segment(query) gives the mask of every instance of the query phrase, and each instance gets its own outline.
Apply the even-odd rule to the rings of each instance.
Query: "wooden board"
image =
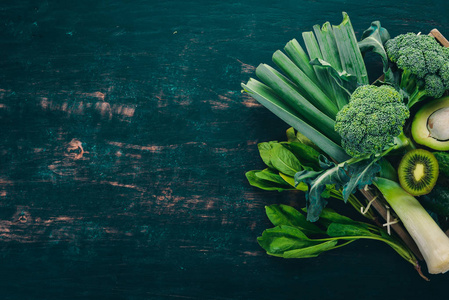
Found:
[[[407,299],[446,296],[448,275],[431,277],[431,283],[424,282],[409,265],[387,246],[374,241],[361,241],[313,259],[285,260],[267,256],[257,243],[257,238],[269,225],[263,206],[280,203],[301,207],[305,204],[301,193],[264,192],[249,186],[244,175],[246,171],[264,167],[257,153],[257,142],[284,139],[287,126],[248,96],[240,93],[240,83],[254,75],[255,66],[261,62],[269,63],[273,52],[317,23],[341,21],[341,10],[347,9],[358,36],[379,16],[373,7],[382,7],[382,24],[397,31],[427,31],[437,26],[442,32],[449,32],[447,25],[427,21],[436,11],[421,3],[409,3],[418,18],[411,13],[401,17],[404,7],[396,8],[391,1],[378,1],[372,4],[351,0],[345,2],[247,1],[90,1],[4,0],[0,10],[0,258],[0,290],[2,299],[230,299]],[[332,207],[356,217],[351,208],[334,201]],[[376,78],[380,75],[374,71],[369,76]],[[373,71],[378,65],[377,61],[371,64]]]

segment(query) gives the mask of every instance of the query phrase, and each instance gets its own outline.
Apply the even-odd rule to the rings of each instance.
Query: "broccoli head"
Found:
[[[386,85],[378,87],[371,85],[365,85],[357,88],[351,96],[349,103],[342,108],[337,114],[336,119],[335,129],[340,135],[342,139],[342,145],[348,154],[354,157],[370,154],[380,153],[394,143],[394,138],[401,134],[405,121],[409,116],[409,109],[403,104],[401,95],[392,87]]]
[[[408,33],[397,36],[393,39],[388,40],[385,45],[386,52],[391,61],[396,63],[399,69],[403,70],[401,78],[400,88],[409,95],[408,104],[409,109],[414,104],[427,97],[440,98],[449,87],[449,65],[444,66],[449,59],[449,49],[443,47],[436,41],[434,37],[427,35],[419,35],[412,33]]]

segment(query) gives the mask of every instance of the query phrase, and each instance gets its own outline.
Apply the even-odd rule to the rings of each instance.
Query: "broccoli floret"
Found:
[[[448,86],[449,86],[449,62],[445,62],[441,67],[439,71],[439,75],[442,80],[445,87]],[[449,48],[447,48],[448,49],[449,51]]]
[[[425,86],[425,90],[427,91],[427,95],[437,98],[441,97],[446,89],[440,76],[439,76],[435,74],[430,74],[424,78]]]
[[[426,65],[426,62],[424,54],[421,50],[410,46],[406,46],[408,47],[401,48],[399,51],[400,56],[398,58],[396,62],[400,69],[407,70],[414,74],[419,78],[423,78],[428,72]]]
[[[409,109],[403,104],[401,95],[392,87],[386,85],[378,87],[371,85],[366,85],[357,88],[351,96],[350,102],[339,111],[336,117],[335,129],[340,135],[342,139],[342,145],[348,154],[354,157],[370,154],[380,153],[393,144],[394,138],[400,135],[405,121],[409,116]]]
[[[449,49],[443,47],[436,41],[434,37],[427,35],[417,35],[413,33],[406,33],[398,36],[386,42],[385,46],[387,54],[391,61],[396,63],[398,67],[402,72],[400,87],[408,97],[408,102],[407,106],[410,108],[416,103],[427,97],[440,98],[449,87],[449,65],[445,66],[446,62],[449,58]]]

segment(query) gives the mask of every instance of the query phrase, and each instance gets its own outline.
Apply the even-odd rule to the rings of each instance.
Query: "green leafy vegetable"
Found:
[[[394,84],[396,80],[393,71],[390,69],[388,56],[383,45],[390,39],[390,35],[386,29],[382,27],[379,21],[374,21],[368,29],[363,32],[362,39],[358,44],[363,55],[368,52],[372,52],[377,54],[381,57],[383,65],[383,72],[385,75],[385,82],[392,84]]]
[[[252,170],[254,171],[249,171],[245,174],[247,179],[252,186],[265,190],[274,191],[295,190],[299,189],[300,190],[307,190],[307,186],[299,185],[296,188],[293,186],[284,181],[277,181],[261,179],[257,174],[261,172],[262,171]]]
[[[270,255],[286,258],[308,258],[315,257],[324,252],[339,248],[359,239],[370,239],[382,241],[389,245],[403,257],[407,261],[415,266],[417,265],[417,261],[413,253],[398,240],[386,234],[384,230],[372,225],[366,223],[355,221],[347,217],[340,215],[334,211],[329,209],[323,209],[319,223],[326,231],[321,230],[318,226],[307,222],[302,214],[292,207],[284,205],[271,205],[266,208],[267,215],[275,227],[264,231],[258,241],[261,247]]]
[[[336,159],[343,161],[349,157],[342,148],[328,137],[300,118],[296,112],[290,107],[271,89],[267,86],[254,79],[250,79],[247,84],[242,84],[243,88],[253,97],[268,109],[288,124],[303,134],[315,144],[323,151]],[[337,133],[333,130],[331,132],[333,136]]]
[[[293,176],[299,171],[304,170],[300,162],[296,156],[285,147],[281,144],[274,144],[271,150],[271,163],[274,168],[280,172],[289,176]]]
[[[425,258],[431,272],[443,272],[449,269],[449,240],[415,199],[409,195],[393,181],[375,176],[379,174],[395,180],[394,168],[385,158],[394,150],[407,150],[415,146],[405,135],[403,126],[410,113],[402,101],[402,95],[408,97],[408,108],[425,97],[437,95],[449,87],[449,75],[448,50],[433,45],[430,39],[408,34],[391,40],[387,31],[376,21],[364,33],[362,41],[358,44],[349,17],[343,12],[343,21],[335,27],[326,22],[322,27],[314,26],[314,32],[302,33],[307,52],[294,39],[284,47],[286,55],[278,50],[272,57],[280,72],[262,63],[256,70],[256,74],[262,82],[252,79],[242,86],[246,92],[304,136],[297,134],[292,130],[287,131],[288,142],[267,144],[262,147],[261,155],[269,170],[247,172],[247,176],[251,184],[262,188],[279,190],[296,188],[306,190],[307,220],[315,221],[318,228],[326,230],[327,234],[305,227],[303,215],[285,208],[270,210],[270,218],[277,227],[265,231],[258,240],[260,244],[269,254],[286,258],[301,257],[312,257],[363,238],[384,241],[419,270],[419,266],[411,250],[377,226],[354,221],[329,210],[325,206],[329,197],[347,201],[359,211],[363,206],[352,192],[374,182],[417,243]],[[394,85],[399,91],[387,86],[376,87],[370,86],[362,53],[375,52],[381,56],[387,83]],[[403,70],[400,85],[396,86],[397,72],[391,72],[385,54]],[[367,217],[374,220],[368,209]],[[441,60],[440,53],[447,59]]]
[[[280,204],[281,205],[273,205],[265,207],[267,216],[271,222],[274,226],[287,225],[296,227],[306,234],[322,234],[325,232],[314,224],[307,221],[305,216],[291,206],[284,205]]]
[[[356,189],[360,189],[372,183],[377,174],[381,171],[381,167],[378,163],[378,158],[373,158],[364,160],[350,164],[347,168],[348,173],[350,177],[348,182],[344,185],[343,192],[343,197],[346,202],[350,195],[355,192]]]
[[[323,191],[325,191],[327,185],[334,185],[336,189],[338,189],[349,181],[349,178],[342,166],[333,164],[334,167],[318,172],[307,170],[299,171],[295,176],[295,183],[298,184],[303,182],[309,185],[309,189],[306,194],[307,206],[307,219],[312,222],[317,221],[321,212],[328,202],[322,195]]]

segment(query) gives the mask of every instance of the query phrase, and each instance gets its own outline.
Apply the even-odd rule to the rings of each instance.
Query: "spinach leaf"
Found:
[[[358,223],[350,218],[342,215],[329,208],[324,208],[320,215],[320,223],[322,219],[323,220],[328,221],[326,227],[331,223],[350,224],[354,224]]]
[[[298,190],[293,186],[292,186],[284,181],[273,181],[262,179],[256,175],[262,171],[256,170],[252,170],[254,171],[249,171],[245,174],[247,179],[252,186],[265,190],[274,191],[294,190]]]
[[[277,143],[272,145],[271,152],[270,161],[273,168],[286,175],[290,176],[294,176],[298,171],[304,170],[300,162],[294,154],[281,144]]]
[[[298,249],[286,251],[283,254],[283,258],[309,258],[316,257],[323,252],[331,250],[335,248],[338,242],[338,240],[331,240],[329,241],[322,242],[319,244],[315,245]]]
[[[302,230],[305,234],[314,234],[325,233],[320,228],[312,223],[307,221],[305,216],[294,208],[290,206],[284,205],[271,205],[266,207],[266,213],[269,219],[274,226],[285,225],[293,226],[297,227]]]
[[[382,241],[391,247],[406,260],[416,266],[417,260],[411,251],[399,240],[389,235],[381,228],[365,223],[355,221],[345,216],[339,214],[331,209],[327,208],[322,211],[319,222],[326,228],[326,232],[316,229],[314,224],[308,222],[301,213],[291,207],[284,205],[274,205],[266,207],[267,215],[270,220],[276,227],[264,231],[258,241],[261,247],[266,250],[267,254],[279,257],[288,258],[304,258],[315,257],[324,252],[341,247],[360,239],[372,239]],[[308,211],[304,207],[302,211]],[[317,236],[320,238],[313,238]]]
[[[295,131],[296,130],[292,127],[291,127],[286,130],[287,141],[290,142],[300,142],[300,141],[297,137]]]
[[[374,236],[374,234],[369,231],[365,226],[362,226],[358,223],[351,224],[331,223],[328,228],[327,230],[327,234],[332,237],[337,237],[358,236]]]
[[[273,169],[275,169],[273,165],[271,164],[272,150],[273,145],[278,143],[275,141],[269,141],[271,142],[267,142],[259,143],[258,145],[259,153],[264,163],[269,167]]]
[[[287,143],[283,142],[281,144],[291,151],[297,158],[305,169],[321,170],[319,162],[320,152],[309,146],[298,142],[291,142]]]
[[[286,175],[282,173],[279,173],[280,176],[289,184],[293,187],[297,186],[296,187],[297,190],[306,191],[308,190],[308,185],[302,182],[297,185],[295,185],[295,183],[294,178]]]
[[[266,250],[268,254],[276,256],[282,256],[285,251],[303,248],[318,244],[319,242],[314,241],[309,239],[301,230],[295,227],[286,225],[281,225],[274,228],[268,229],[263,232],[261,237],[257,239],[260,246]]]
[[[264,180],[269,181],[283,185],[288,185],[288,181],[287,183],[276,171],[267,168],[263,170],[255,172],[255,176],[256,176],[260,179]]]

